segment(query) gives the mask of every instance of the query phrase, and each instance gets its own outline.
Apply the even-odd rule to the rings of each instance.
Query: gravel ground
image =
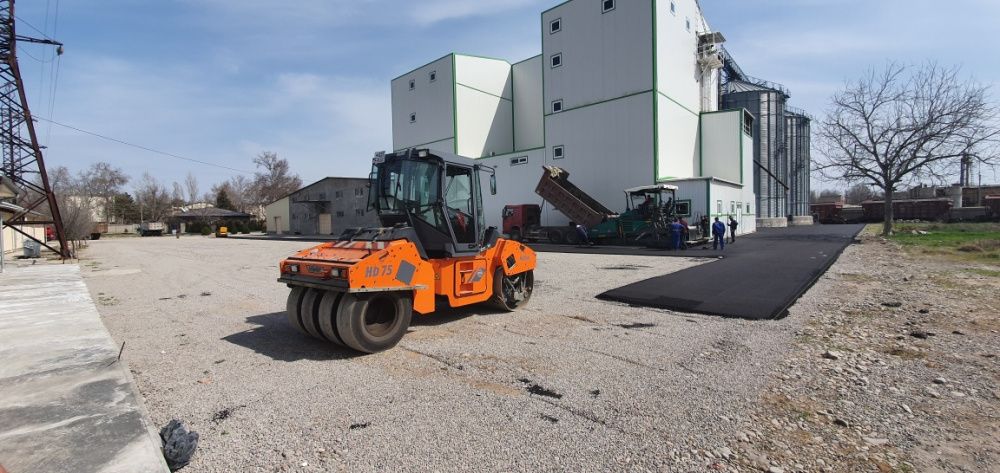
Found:
[[[744,429],[771,379],[768,375],[788,353],[805,317],[793,316],[781,321],[751,322],[652,310],[596,300],[593,296],[611,288],[706,262],[687,258],[540,253],[533,299],[516,313],[498,313],[482,308],[448,311],[418,319],[396,350],[362,357],[296,334],[285,322],[283,311],[288,288],[276,282],[278,261],[307,243],[186,237],[100,240],[93,243],[81,263],[85,280],[114,339],[126,343],[124,354],[157,426],[177,417],[202,435],[198,451],[187,472],[276,471],[703,471],[713,457]]]
[[[880,472],[1000,472],[1000,350],[1000,267],[933,257],[913,257],[880,237],[864,236],[862,244],[849,247],[822,280],[794,306],[789,317],[802,321],[791,350],[774,368],[760,402],[740,423],[740,430],[726,448],[702,457],[710,469],[727,471]]]

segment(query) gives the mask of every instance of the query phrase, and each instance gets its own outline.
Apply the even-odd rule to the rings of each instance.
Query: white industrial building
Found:
[[[480,159],[497,170],[498,196],[485,196],[487,223],[499,227],[504,204],[544,203],[533,191],[545,164],[569,170],[572,182],[612,210],[625,210],[624,189],[654,183],[669,183],[679,186],[678,199],[689,216],[738,217],[741,233],[755,231],[756,203],[754,191],[753,115],[742,109],[718,110],[722,35],[712,33],[696,0],[571,0],[541,13],[542,54],[519,62],[452,53],[392,80],[393,149],[424,147]],[[543,225],[562,225],[568,218],[543,204]]]

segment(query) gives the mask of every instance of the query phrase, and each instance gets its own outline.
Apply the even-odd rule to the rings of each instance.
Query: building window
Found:
[[[736,210],[736,205],[734,201],[731,201],[730,204],[730,214],[735,214]]]
[[[356,209],[356,216],[363,216],[365,215],[365,211],[362,209]]]
[[[670,13],[676,15],[676,5],[675,1],[671,1],[670,4]]]
[[[410,122],[411,123],[415,123],[416,119],[416,115],[415,113],[411,113],[409,118]]]
[[[550,34],[553,34],[558,32],[561,31],[561,18],[557,18],[559,19],[552,20],[550,23]]]
[[[518,157],[510,158],[510,165],[513,166],[527,164],[528,162],[528,157],[526,156],[521,156],[523,157]]]
[[[357,196],[363,196],[364,194],[364,189],[362,188],[356,188],[354,191],[354,195]]]
[[[410,79],[409,82],[409,90],[411,90],[411,91],[415,89],[415,81],[414,79]]]
[[[344,217],[344,212],[342,211],[337,211],[336,214],[337,217]]]
[[[749,203],[747,203],[746,208],[746,214],[751,214],[751,204]]]
[[[335,198],[342,198],[343,196],[343,192],[341,191],[335,191]]]
[[[431,71],[429,74],[430,83],[431,82],[435,82],[436,80],[436,71]]]
[[[691,22],[689,18],[687,18],[686,21],[686,28],[689,33],[691,30]]]
[[[562,58],[561,53],[557,53],[557,54],[552,55],[550,59],[551,68],[556,68],[561,66],[562,64]]]
[[[564,146],[562,145],[558,145],[560,146],[554,146],[552,149],[552,153],[553,159],[561,159],[565,157],[564,150]]]
[[[687,217],[691,216],[691,200],[684,200],[682,201],[677,201],[675,209],[677,215]]]
[[[563,109],[563,103],[562,99],[557,99],[559,100],[554,100],[552,103],[551,110],[552,108],[552,113],[558,113],[562,111]]]
[[[716,214],[718,215],[722,215],[723,211],[723,202],[722,200],[718,200],[717,203],[717,210]]]
[[[606,13],[615,9],[615,0],[602,0],[602,13]]]

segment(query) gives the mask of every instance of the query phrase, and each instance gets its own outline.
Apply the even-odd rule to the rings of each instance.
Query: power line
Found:
[[[15,15],[15,17],[17,21],[26,25],[41,35],[46,39],[53,40],[53,38],[49,37],[46,33],[34,26],[30,23]]]
[[[219,168],[241,173],[246,174],[255,174],[251,171],[243,170],[209,162],[183,156],[139,145],[86,130],[45,118],[35,116],[36,119],[62,127],[109,141],[150,152],[182,160]]]

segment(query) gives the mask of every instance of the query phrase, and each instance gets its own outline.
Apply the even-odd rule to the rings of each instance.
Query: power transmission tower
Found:
[[[3,226],[8,227],[32,240],[61,255],[65,259],[71,255],[56,198],[51,188],[28,104],[16,54],[17,41],[52,45],[57,47],[57,53],[61,54],[62,43],[49,39],[40,39],[17,35],[15,25],[14,0],[0,0],[0,99],[0,146],[2,150],[2,174],[10,179],[17,187],[32,191],[28,201],[23,203],[22,209],[9,219],[4,219]],[[34,223],[53,224],[60,248],[54,248],[14,226],[26,223],[27,214],[34,212],[47,203],[52,221]],[[35,175],[39,176],[38,182],[31,178]]]

